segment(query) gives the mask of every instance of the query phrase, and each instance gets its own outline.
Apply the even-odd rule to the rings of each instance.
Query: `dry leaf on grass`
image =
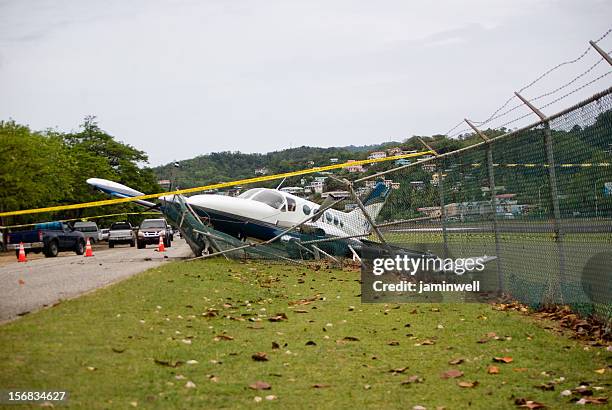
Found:
[[[466,388],[472,388],[476,387],[479,383],[478,381],[461,381],[457,383],[459,387]]]
[[[423,383],[424,379],[421,377],[417,375],[412,375],[414,376],[411,376],[407,379],[401,382],[402,385],[417,383]]]
[[[317,383],[311,386],[314,388],[325,388],[332,387],[329,384],[319,383]]]
[[[268,361],[269,359],[267,353],[263,352],[257,352],[251,356],[254,361]]]
[[[249,385],[249,389],[250,388],[254,390],[269,390],[271,389],[271,385],[269,383],[262,381],[256,381],[256,382]]]
[[[494,362],[505,363],[509,363],[513,362],[513,358],[511,357],[494,357],[493,360]]]
[[[491,366],[488,367],[487,372],[489,374],[499,374],[499,367],[491,365]]]
[[[454,365],[458,365],[463,363],[464,361],[464,359],[462,358],[457,358],[450,361],[449,360],[449,364]]]
[[[446,379],[453,378],[457,378],[463,376],[464,373],[461,371],[457,369],[451,369],[446,371],[441,374],[441,378]]]
[[[547,407],[543,404],[535,401],[529,400],[527,400],[523,398],[518,398],[514,401],[516,405],[522,408],[533,409],[543,409]]]
[[[234,337],[224,334],[219,334],[213,338],[214,341],[218,341],[222,340],[229,341],[234,340]]]

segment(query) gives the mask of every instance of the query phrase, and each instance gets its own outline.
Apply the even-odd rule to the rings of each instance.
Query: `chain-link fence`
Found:
[[[482,133],[483,142],[465,150],[440,156],[385,175],[400,183],[400,189],[392,194],[381,216],[380,223],[410,217],[428,217],[432,218],[381,228],[388,240],[411,249],[435,250],[456,257],[491,255],[498,258],[489,264],[486,280],[497,281],[504,292],[529,305],[568,304],[582,314],[594,314],[607,319],[612,318],[612,103],[611,88],[586,101],[534,125],[491,139]]]

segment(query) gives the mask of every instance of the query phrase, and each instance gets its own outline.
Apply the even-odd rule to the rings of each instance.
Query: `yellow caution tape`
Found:
[[[406,154],[374,159],[361,160],[319,167],[284,173],[257,177],[191,188],[133,197],[113,199],[74,204],[24,210],[4,212],[0,213],[0,217],[69,210],[125,203],[141,200],[157,198],[164,196],[185,194],[246,184],[275,180],[290,177],[344,168],[351,166],[362,165],[421,156],[435,153],[432,151],[424,151],[415,153]]]

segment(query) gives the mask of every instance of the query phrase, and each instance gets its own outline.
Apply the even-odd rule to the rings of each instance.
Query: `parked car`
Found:
[[[83,221],[75,222],[73,226],[75,230],[79,231],[83,233],[86,239],[90,238],[90,244],[94,244],[97,242],[101,241],[101,233],[96,223],[87,221],[87,222]]]
[[[108,241],[109,237],[110,229],[108,228],[102,228],[104,229],[100,229],[100,235],[101,241]]]
[[[132,248],[136,245],[136,238],[131,224],[128,222],[122,221],[124,222],[116,222],[111,225],[109,233],[109,238],[108,240],[109,248],[114,248],[115,244],[124,244],[129,243]]]
[[[82,232],[76,231],[66,224],[59,222],[50,222],[35,224],[35,229],[31,230],[18,231],[7,234],[7,250],[15,250],[18,257],[20,243],[23,243],[26,253],[30,252],[39,253],[42,251],[46,257],[56,257],[60,251],[73,251],[78,255],[83,255],[85,246],[85,238]]]
[[[143,249],[149,244],[153,244],[157,245],[161,235],[165,247],[170,247],[173,234],[170,227],[167,223],[165,219],[144,219],[137,232],[137,245],[139,249]]]

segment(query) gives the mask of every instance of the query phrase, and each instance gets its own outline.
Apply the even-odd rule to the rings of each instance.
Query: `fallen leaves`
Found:
[[[277,313],[276,315],[269,318],[267,319],[271,322],[278,322],[286,320],[288,320],[288,318],[286,314],[284,313]]]
[[[399,341],[394,340],[387,342],[387,345],[392,346],[399,346]]]
[[[159,365],[169,367],[176,368],[184,364],[184,361],[176,360],[155,359],[154,359],[154,362]]]
[[[523,398],[516,398],[515,403],[518,407],[530,409],[542,409],[547,407],[543,404],[535,401],[529,400],[527,400]]]
[[[256,352],[251,356],[254,361],[268,361],[269,359],[267,353],[263,352]]]
[[[250,388],[254,390],[270,390],[272,386],[268,383],[263,381],[257,381],[249,385],[249,389]]]
[[[234,337],[224,334],[218,334],[220,335],[216,335],[213,339],[215,341],[222,341],[220,340],[229,341],[234,340]]]
[[[490,374],[499,374],[500,370],[499,371],[499,367],[491,365],[487,368],[487,373]]]
[[[343,340],[348,341],[359,341],[360,339],[356,337],[350,336],[345,336],[343,339]]]
[[[323,388],[327,388],[332,386],[329,384],[321,383],[317,383],[312,385],[312,388],[316,388],[318,389]]]
[[[442,373],[441,376],[442,379],[457,378],[463,376],[464,374],[463,372],[457,369],[451,369]]]
[[[464,359],[462,358],[455,358],[457,359],[450,360],[449,363],[451,365],[458,365],[464,363]]]
[[[513,362],[513,358],[511,357],[494,357],[493,360],[494,362],[503,363],[509,363]]]
[[[409,367],[403,367],[399,368],[395,368],[388,371],[394,375],[400,374],[405,372],[408,368]]]
[[[414,376],[411,376],[407,379],[401,382],[401,385],[414,384],[419,383],[423,383],[424,379],[421,377],[417,375],[412,375]]]
[[[472,388],[476,387],[479,383],[478,381],[461,381],[457,383],[459,387],[466,388]]]

